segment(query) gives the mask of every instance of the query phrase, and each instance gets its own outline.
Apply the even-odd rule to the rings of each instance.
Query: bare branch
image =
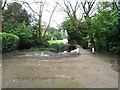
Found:
[[[46,0],[45,1],[41,6],[42,6],[41,10],[41,14],[43,14],[44,7],[46,2]]]
[[[65,0],[64,0],[64,4],[66,8],[66,11],[69,13],[71,13],[69,6],[66,4]],[[65,10],[65,9],[64,8],[64,10]]]
[[[26,4],[31,10],[33,12],[38,15],[40,15],[38,13],[34,11],[28,2],[22,1],[20,1],[24,3],[22,4]]]
[[[2,5],[2,10],[4,10],[4,8],[7,2],[7,0],[5,0],[3,6]]]
[[[66,8],[65,8],[57,2],[57,4],[61,7],[64,12],[66,12],[69,17],[71,17],[71,13],[69,8],[65,1],[64,0],[64,4]]]
[[[89,6],[88,4],[89,8],[89,13],[92,8],[95,2],[95,0],[93,0],[90,4]]]
[[[95,3],[95,0],[90,1],[86,0],[83,4],[83,2],[81,2],[83,10],[85,14],[84,18],[85,17],[86,18],[87,16],[88,18],[90,13],[92,9],[92,8]]]
[[[74,11],[77,11],[80,6],[80,4],[78,2],[77,0],[75,6]]]
[[[71,7],[72,12],[74,12],[74,10],[71,3],[69,1],[68,3],[70,6],[69,11]],[[69,6],[68,5],[68,7],[69,7]]]
[[[44,32],[43,37],[44,37],[50,25],[52,17],[54,13],[54,12],[56,9],[58,5],[57,3],[53,10],[50,17],[47,27]]]
[[[86,1],[84,2],[85,3],[81,2],[82,8],[83,6],[84,13],[87,13],[85,5],[86,5]]]
[[[114,2],[114,6],[115,5],[117,10],[119,11],[120,9],[118,7],[117,2]]]
[[[57,4],[61,7],[64,12],[68,13],[69,12],[65,9],[64,8],[62,5],[57,2],[55,3]]]

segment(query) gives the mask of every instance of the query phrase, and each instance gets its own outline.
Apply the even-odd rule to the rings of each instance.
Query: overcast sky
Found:
[[[55,27],[61,23],[65,20],[67,15],[65,14],[67,13],[65,13],[61,10],[59,6],[58,7],[55,11],[53,15],[52,20],[50,25],[51,27]],[[44,23],[45,24],[47,25],[48,22],[52,11],[54,7],[56,4],[55,2],[58,1],[58,0],[46,0],[46,3],[48,4],[45,4],[45,9],[44,7],[45,12],[44,10],[42,20]],[[38,1],[42,1],[40,0],[15,0],[18,1],[24,1],[28,2],[34,11],[38,12],[38,4],[34,3],[33,5],[33,2]],[[27,5],[22,6],[29,12],[27,13],[31,13],[32,15],[32,12],[28,7]],[[78,17],[78,18],[82,16],[81,15],[82,11],[80,11],[77,13]],[[8,3],[16,1],[14,0],[7,0]],[[75,4],[75,0],[68,0],[71,1],[73,5]],[[62,6],[63,4],[62,5],[63,0],[59,0],[60,1],[59,2]],[[102,1],[107,1],[105,0],[99,0]],[[45,0],[42,0],[44,1],[45,1]],[[111,0],[107,0],[109,1]]]
[[[44,10],[45,10],[43,13],[42,19],[43,23],[47,25],[48,22],[52,11],[55,5],[57,4],[54,2],[59,0],[46,0],[47,5],[46,3],[45,6]],[[54,12],[50,26],[53,27],[55,27],[61,23],[65,20],[66,14],[62,11],[61,11],[59,7],[57,8],[56,8],[55,12]],[[37,12],[38,12],[38,4],[36,4],[34,3],[33,5],[33,2],[37,1],[41,1],[39,0],[21,0],[22,1],[27,1],[25,2],[31,3],[31,4],[30,4],[33,10]],[[33,14],[31,10],[29,9],[27,5],[24,5],[23,8],[25,8],[28,12],[29,13]],[[8,3],[14,2],[15,0],[11,0],[7,0],[7,4]],[[17,0],[16,1],[20,1],[20,0]]]

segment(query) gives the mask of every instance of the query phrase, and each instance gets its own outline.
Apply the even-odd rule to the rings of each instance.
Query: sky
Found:
[[[42,18],[42,22],[46,25],[47,25],[52,11],[53,10],[55,5],[57,4],[54,2],[59,0],[46,0],[46,2],[48,3],[46,4],[45,5],[45,6]],[[56,27],[65,20],[66,14],[60,10],[59,6],[58,9],[57,7],[52,17],[51,23],[50,26],[52,27]],[[38,4],[33,3],[35,4],[32,3],[36,1],[41,1],[39,0],[21,0],[22,1],[26,1],[26,2],[30,3],[30,5],[34,11],[38,12],[39,11],[38,8]],[[24,5],[23,8],[25,8],[28,12],[29,13],[34,14],[32,12],[27,5]],[[10,3],[15,1],[15,0],[11,0],[7,0],[7,3]],[[21,1],[20,0],[16,0],[17,1]],[[36,17],[38,17],[37,14]],[[42,0],[44,1],[45,1],[45,0]]]
[[[48,4],[45,4],[45,6],[42,18],[42,22],[46,25],[48,24],[51,13],[54,8],[54,6],[57,4],[55,2],[59,1],[59,2],[63,7],[64,5],[63,4],[63,0],[46,0],[46,3]],[[66,13],[61,10],[59,6],[58,6],[55,11],[52,17],[52,19],[50,25],[51,27],[55,27],[55,28],[60,25],[63,21],[65,21],[67,16]],[[39,0],[15,0],[18,1],[23,1],[28,2],[34,11],[38,12],[39,10],[38,11],[39,6],[40,5],[32,2],[41,1]],[[32,12],[27,5],[23,5],[23,9],[24,8],[29,12],[27,13],[34,14]],[[82,12],[82,11],[78,11],[77,16],[79,19],[82,15],[81,16]],[[75,0],[68,0],[72,3],[73,7],[75,3]],[[14,0],[7,0],[7,3],[10,3],[16,1]],[[98,0],[101,1],[108,1],[106,0]],[[37,18],[38,18],[37,14],[36,17]],[[44,1],[45,1],[45,0],[42,0]],[[109,1],[111,0],[107,0]]]

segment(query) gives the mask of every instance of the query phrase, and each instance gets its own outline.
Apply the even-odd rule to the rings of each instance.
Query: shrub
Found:
[[[53,36],[56,37],[57,40],[62,40],[62,36],[61,32],[56,31],[56,32],[53,33]]]
[[[18,28],[17,28],[15,32],[13,33],[18,36],[19,36],[20,40],[19,47],[20,49],[29,48],[34,45],[34,42],[32,30],[28,27],[26,27],[24,23]]]
[[[46,42],[48,40],[52,40],[50,39],[55,40],[62,40],[63,39],[62,36],[61,32],[57,31],[53,31],[55,32],[50,33],[45,36],[45,38]]]
[[[48,41],[49,46],[59,46],[65,44],[62,42],[58,42],[52,41]]]
[[[13,50],[18,46],[19,42],[19,37],[13,34],[9,34],[4,32],[5,33],[0,33],[0,35],[2,38],[1,37],[2,41],[2,52],[12,51]]]
[[[49,46],[49,48],[54,48],[55,50],[55,52],[59,52],[62,45],[64,45],[64,43],[62,42],[58,42],[50,40],[51,41],[47,41],[47,42]]]
[[[115,46],[117,47],[113,47],[109,50],[115,54],[120,54],[120,47],[118,46],[119,47]]]

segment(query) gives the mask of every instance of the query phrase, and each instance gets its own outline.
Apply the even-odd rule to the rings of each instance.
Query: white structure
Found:
[[[92,53],[95,53],[95,51],[93,47],[92,49]]]
[[[70,53],[73,53],[80,54],[80,49],[78,48],[76,49],[71,51]]]

